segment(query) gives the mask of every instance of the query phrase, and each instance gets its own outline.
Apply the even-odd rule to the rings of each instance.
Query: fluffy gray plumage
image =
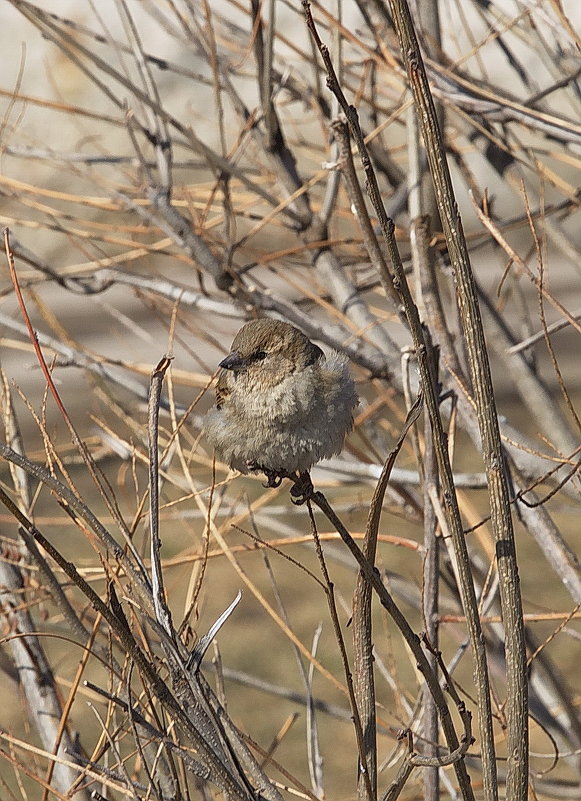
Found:
[[[215,407],[206,415],[204,427],[207,437],[220,459],[244,473],[255,469],[275,473],[304,473],[320,460],[337,454],[342,450],[345,437],[353,426],[353,411],[358,401],[345,356],[333,351],[326,354],[294,326],[280,321],[261,319],[249,322],[240,329],[233,342],[231,352],[220,364]]]

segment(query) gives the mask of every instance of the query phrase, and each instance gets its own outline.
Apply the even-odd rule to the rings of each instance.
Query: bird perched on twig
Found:
[[[308,470],[320,460],[337,454],[342,450],[345,437],[353,426],[353,412],[358,400],[345,356],[335,351],[326,354],[296,327],[281,321],[263,318],[246,323],[234,338],[230,354],[221,361],[216,394],[216,406],[208,412],[204,424],[205,433],[220,458],[243,473],[262,472],[267,476],[267,486],[278,486],[284,476],[296,482],[290,493],[301,503],[313,491]]]

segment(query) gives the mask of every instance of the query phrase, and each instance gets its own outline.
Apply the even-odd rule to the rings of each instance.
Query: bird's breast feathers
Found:
[[[239,386],[233,389],[231,398],[246,416],[259,419],[266,423],[271,422],[276,423],[293,420],[309,414],[316,408],[319,395],[316,378],[311,367],[303,371],[286,376],[276,384],[267,386],[254,384],[248,387]]]

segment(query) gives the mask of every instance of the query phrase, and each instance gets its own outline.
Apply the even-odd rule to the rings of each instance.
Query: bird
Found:
[[[353,415],[358,399],[346,356],[333,350],[326,353],[296,327],[286,322],[269,318],[259,318],[246,323],[236,334],[229,353],[219,364],[215,406],[207,413],[204,422],[204,433],[219,458],[241,473],[263,472],[267,480],[266,487],[279,486],[283,478],[291,478],[294,483],[291,494],[295,503],[304,502],[313,491],[309,470],[319,461],[341,453],[346,436],[353,427]]]

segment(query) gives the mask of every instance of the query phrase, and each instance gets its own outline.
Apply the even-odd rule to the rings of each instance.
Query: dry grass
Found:
[[[415,21],[426,68],[417,56],[403,0],[342,3],[312,4],[312,35],[301,3],[112,3],[107,13],[69,20],[19,0],[8,1],[26,20],[29,51],[43,35],[58,58],[37,91],[28,84],[26,57],[3,92],[3,223],[8,229],[2,280],[2,502],[3,709],[0,713],[0,796],[8,798],[249,798],[470,799],[574,798],[580,794],[579,637],[581,578],[577,559],[579,506],[578,338],[580,119],[578,15],[555,4],[463,3],[421,3],[422,19]],[[343,458],[314,469],[316,493],[308,507],[292,507],[287,483],[274,490],[215,465],[200,432],[216,366],[243,320],[265,313],[291,321],[320,343],[347,352],[362,400]],[[240,590],[242,599],[212,638],[203,638]],[[412,406],[421,386],[424,412]],[[487,383],[489,357],[496,393]]]

